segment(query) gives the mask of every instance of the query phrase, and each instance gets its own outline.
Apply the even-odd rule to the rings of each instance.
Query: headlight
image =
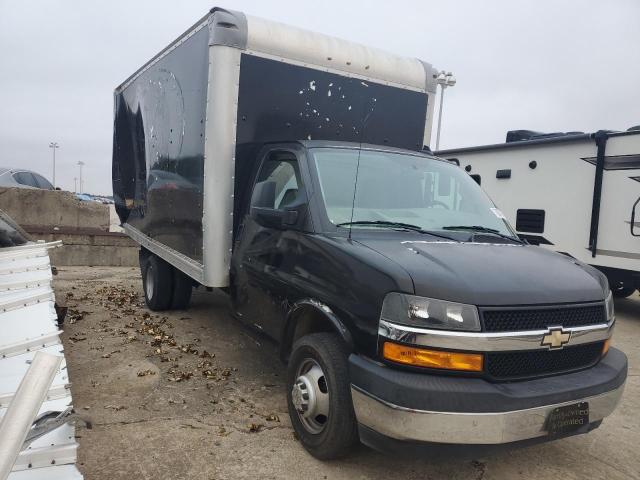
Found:
[[[382,308],[381,319],[395,323],[419,327],[450,330],[478,331],[481,329],[477,310],[475,306],[393,292],[386,295]]]
[[[614,304],[613,298],[612,291],[609,291],[609,293],[605,300],[606,313],[607,317],[607,322],[611,322],[615,319]]]

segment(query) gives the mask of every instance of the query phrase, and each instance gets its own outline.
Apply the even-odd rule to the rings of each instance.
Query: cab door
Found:
[[[251,199],[240,224],[231,264],[232,297],[236,314],[245,322],[256,327],[275,339],[280,335],[286,309],[286,302],[289,282],[294,274],[299,237],[303,234],[306,214],[306,196],[299,157],[293,150],[279,148],[269,151],[264,155],[252,189]]]

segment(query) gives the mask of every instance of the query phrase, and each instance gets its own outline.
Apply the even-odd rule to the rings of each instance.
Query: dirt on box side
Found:
[[[279,361],[275,345],[230,317],[225,295],[196,290],[190,310],[156,314],[144,308],[138,268],[108,267],[61,267],[54,281],[56,297],[69,305],[63,338],[76,411],[91,423],[91,429],[78,425],[79,467],[87,479],[306,479],[513,479],[639,478],[640,460],[636,452],[640,436],[640,423],[637,411],[640,404],[640,354],[636,346],[640,333],[640,298],[617,302],[616,345],[629,354],[630,374],[622,403],[600,428],[590,434],[522,449],[508,449],[494,454],[460,457],[454,455],[428,454],[407,457],[378,453],[362,446],[346,459],[322,463],[307,454],[293,435],[285,405],[285,368]]]

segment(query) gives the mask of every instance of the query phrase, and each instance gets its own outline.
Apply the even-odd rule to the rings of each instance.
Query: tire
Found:
[[[193,284],[193,280],[182,272],[176,268],[172,267],[173,273],[173,289],[170,307],[171,309],[184,310],[188,308],[192,294]]]
[[[633,294],[636,290],[634,287],[626,287],[622,286],[624,287],[620,287],[612,289],[612,293],[614,297],[621,298],[628,297]]]
[[[303,337],[294,344],[287,371],[287,401],[289,413],[293,427],[301,443],[310,454],[321,460],[329,460],[346,456],[359,440],[357,424],[352,402],[348,369],[348,352],[341,338],[335,334],[327,333],[315,333]],[[310,396],[317,400],[309,401]]]
[[[160,311],[169,309],[172,300],[173,280],[173,267],[155,255],[150,254],[141,266],[142,272],[143,287],[145,295],[145,301],[148,308],[154,311]]]

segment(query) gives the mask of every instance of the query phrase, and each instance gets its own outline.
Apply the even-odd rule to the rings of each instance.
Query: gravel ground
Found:
[[[296,478],[313,479],[516,479],[640,478],[640,457],[636,451],[640,442],[639,383],[640,295],[616,302],[618,321],[613,343],[629,355],[630,373],[622,403],[600,428],[590,434],[467,460],[440,455],[405,458],[380,454],[362,446],[348,459],[323,463],[308,455],[296,440],[286,412],[284,370],[272,342],[240,325],[228,315],[226,296],[215,292],[195,291],[190,310],[157,315],[144,309],[139,269],[116,267],[61,267],[53,283],[57,298],[69,306],[63,337],[76,410],[93,428],[78,427],[79,467],[87,479],[226,479],[249,478],[272,479]]]

